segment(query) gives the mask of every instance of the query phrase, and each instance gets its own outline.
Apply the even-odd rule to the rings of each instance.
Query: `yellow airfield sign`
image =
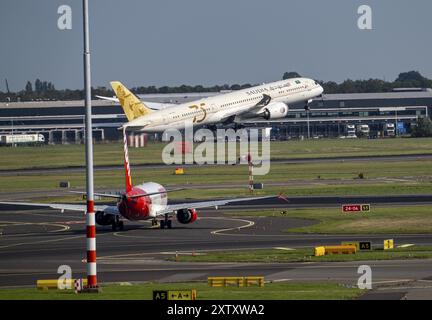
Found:
[[[155,290],[153,292],[153,300],[196,300],[196,291],[197,290],[194,289],[190,290],[169,290],[165,291]]]

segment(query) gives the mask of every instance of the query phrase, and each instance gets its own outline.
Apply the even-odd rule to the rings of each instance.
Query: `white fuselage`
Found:
[[[153,112],[129,122],[124,125],[136,131],[149,132],[162,132],[171,128],[182,129],[189,125],[207,125],[221,122],[235,116],[237,121],[241,121],[242,118],[261,117],[265,108],[277,103],[283,103],[287,105],[298,102],[307,101],[322,94],[323,89],[316,81],[306,78],[294,78],[290,79],[274,82],[215,96],[181,104],[180,105]],[[269,97],[269,102],[261,107],[259,103]]]

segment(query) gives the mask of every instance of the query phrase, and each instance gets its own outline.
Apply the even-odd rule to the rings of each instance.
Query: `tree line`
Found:
[[[395,88],[411,88],[415,87],[424,88],[432,88],[432,80],[422,76],[418,71],[401,72],[394,81],[387,81],[379,79],[357,80],[348,79],[340,83],[332,81],[323,81],[317,80],[323,87],[325,93],[358,93],[387,92],[391,91]],[[5,102],[51,100],[80,100],[84,99],[84,90],[56,89],[53,83],[36,79],[33,83],[28,80],[23,90],[16,92],[4,92],[0,91],[0,101]],[[131,88],[131,91],[137,94],[153,94],[176,93],[207,92],[215,92],[237,90],[251,87],[257,84],[242,84],[205,86],[199,85],[164,86],[160,87],[152,86],[142,86]],[[92,88],[92,95],[99,95],[112,97],[114,93],[111,88],[101,87]],[[298,72],[285,72],[282,78],[285,79],[301,76]]]

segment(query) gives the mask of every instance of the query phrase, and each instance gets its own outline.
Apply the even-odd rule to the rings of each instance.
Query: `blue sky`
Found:
[[[204,85],[266,82],[280,79],[284,71],[295,71],[314,79],[341,81],[348,78],[357,79],[376,78],[394,80],[401,71],[417,70],[432,79],[432,43],[430,33],[432,29],[432,0],[371,0],[367,1],[339,0],[268,0],[264,1],[246,0],[121,0],[90,0],[92,86],[109,86],[109,80],[119,80],[130,86],[198,84]],[[57,88],[83,88],[82,46],[82,12],[80,0],[1,0],[0,5],[0,90],[5,91],[4,78],[8,79],[11,91],[23,89],[26,81],[38,78],[53,82]],[[60,31],[57,27],[57,8],[64,3],[72,7],[72,30]],[[360,30],[357,26],[357,8],[365,3],[372,8],[373,30]]]

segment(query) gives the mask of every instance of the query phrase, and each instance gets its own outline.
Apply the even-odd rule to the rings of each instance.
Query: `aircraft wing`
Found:
[[[271,97],[265,94],[263,94],[263,98],[256,104],[252,107],[245,111],[246,112],[241,113],[241,115],[258,116],[263,113],[262,112],[263,108],[271,103]]]
[[[157,215],[162,215],[184,209],[190,209],[207,208],[214,207],[217,209],[218,206],[222,206],[230,203],[257,200],[273,198],[280,198],[285,199],[280,196],[263,196],[265,197],[260,197],[238,198],[221,200],[197,202],[185,203],[169,205],[164,209],[158,212],[157,211]]]
[[[86,205],[72,204],[67,204],[45,203],[39,203],[17,202],[5,202],[1,201],[0,204],[14,205],[21,206],[46,207],[47,207],[64,211],[65,210],[86,212],[87,208]],[[121,214],[118,211],[117,207],[105,205],[98,205],[94,207],[95,211],[104,211],[106,215],[107,214],[112,214],[117,215]],[[105,210],[108,209],[109,207],[109,210]]]
[[[171,103],[163,103],[155,102],[141,101],[144,102],[150,109],[155,110],[160,110],[168,108],[174,106],[178,105],[177,104]],[[117,103],[119,103],[119,101],[117,97],[108,97],[96,95],[95,97],[99,98],[100,99],[109,101]]]
[[[222,120],[220,121],[225,122],[231,122],[233,121],[235,116],[245,116],[249,118],[251,117],[255,117],[259,116],[262,112],[262,109],[266,106],[271,103],[271,97],[265,94],[263,94],[263,98],[258,102],[251,105],[241,110],[235,110],[237,109],[231,110],[224,110],[217,114]]]

